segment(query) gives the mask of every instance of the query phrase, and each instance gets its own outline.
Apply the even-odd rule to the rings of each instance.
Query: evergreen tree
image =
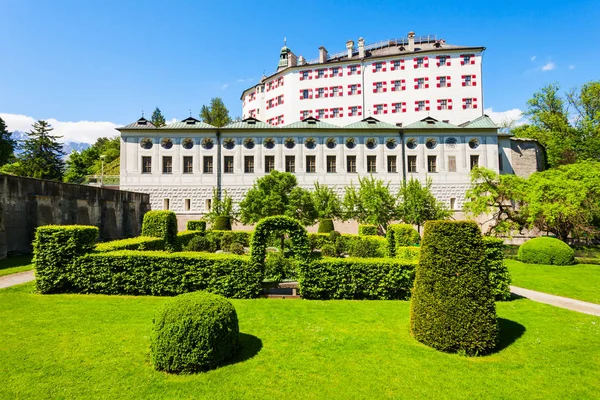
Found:
[[[14,151],[16,143],[11,137],[12,133],[7,131],[6,125],[2,118],[0,118],[0,166],[7,164],[10,160],[14,158]]]
[[[28,139],[24,141],[23,148],[23,153],[18,157],[22,168],[22,174],[26,176],[41,179],[61,180],[64,172],[64,162],[62,158],[64,154],[62,146],[57,140],[62,137],[51,135],[52,127],[45,121],[38,121],[33,124],[33,129],[28,135]]]
[[[207,123],[216,127],[221,127],[226,125],[232,122],[230,115],[228,110],[224,104],[221,98],[217,97],[211,99],[210,106],[203,105],[200,113],[200,117],[203,122]]]
[[[166,125],[166,121],[161,111],[158,107],[156,107],[153,113],[151,118],[151,122],[157,127],[161,127]]]

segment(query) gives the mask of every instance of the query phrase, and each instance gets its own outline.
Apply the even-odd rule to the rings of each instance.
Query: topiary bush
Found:
[[[216,241],[212,240],[209,235],[204,236],[197,236],[191,239],[188,243],[184,248],[184,251],[189,252],[207,252],[214,253],[217,249],[217,245]]]
[[[358,234],[359,236],[363,236],[378,235],[378,228],[376,225],[360,224],[358,228]]]
[[[366,258],[372,258],[381,256],[378,252],[379,246],[375,241],[360,237],[359,240],[352,240],[348,242],[347,250],[349,257]]]
[[[206,225],[207,225],[206,221],[202,220],[191,220],[187,222],[187,230],[194,231],[202,231],[202,232],[206,230]]]
[[[395,257],[400,259],[417,261],[419,259],[420,253],[420,247],[412,246],[404,246],[402,247],[397,247]]]
[[[249,236],[246,232],[242,232],[242,234],[232,231],[223,231],[221,235],[220,244],[220,249],[229,252],[234,252],[230,249],[233,247],[239,248],[241,246],[243,251],[243,247],[249,246]]]
[[[231,217],[227,216],[217,216],[213,222],[211,228],[212,230],[216,230],[231,231],[232,229],[232,224]]]
[[[420,236],[417,230],[412,227],[412,225],[406,224],[393,224],[388,226],[386,234],[386,239],[388,243],[388,257],[395,257],[398,248],[409,246],[414,246],[420,243]]]
[[[486,258],[488,265],[491,290],[496,300],[501,301],[509,300],[511,297],[510,287],[511,279],[508,269],[504,262],[504,243],[502,239],[490,237],[483,237],[485,249]]]
[[[319,233],[328,233],[332,231],[334,231],[334,227],[333,220],[330,218],[324,218],[319,221],[318,232]]]
[[[411,301],[410,323],[412,335],[421,342],[436,349],[447,352],[459,352],[469,355],[487,354],[496,346],[498,330],[494,298],[490,285],[488,264],[486,260],[484,244],[478,225],[471,221],[428,221],[425,226],[419,263],[416,269],[416,276]]]
[[[96,245],[95,250],[99,252],[105,252],[121,250],[164,250],[164,240],[161,238],[140,236],[140,237],[131,238],[99,243]]]
[[[174,212],[166,210],[158,210],[156,211],[149,211],[144,215],[142,229],[142,236],[158,237],[164,239],[164,249],[167,251],[179,251],[179,243],[177,239],[177,220],[176,215]]]
[[[205,233],[201,231],[185,230],[186,231],[178,232],[177,237],[178,245],[180,249],[185,248],[188,244],[194,237],[203,235]]]
[[[574,251],[569,245],[558,239],[550,237],[538,237],[527,241],[519,247],[518,254],[519,260],[526,263],[552,265],[570,265],[574,263]]]
[[[174,298],[166,304],[158,314],[155,320],[151,337],[151,352],[153,364],[156,370],[174,373],[192,373],[212,369],[222,365],[237,354],[239,346],[239,328],[237,315],[235,309],[231,303],[223,297],[205,292],[195,292],[180,295]]]
[[[71,225],[63,226],[55,225],[39,226],[35,232],[35,237],[33,244],[34,264],[37,290],[41,293],[56,293],[76,291],[76,286],[73,285],[73,278],[75,274],[75,265],[79,257],[94,250],[99,231],[96,226]]]

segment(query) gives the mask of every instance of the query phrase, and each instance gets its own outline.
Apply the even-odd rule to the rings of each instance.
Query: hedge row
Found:
[[[392,257],[396,256],[397,249],[408,246],[414,246],[420,243],[420,236],[417,230],[412,227],[412,225],[406,224],[393,224],[388,226],[386,234],[386,238],[388,246],[387,252],[388,256]]]
[[[387,257],[387,241],[384,237],[378,236],[363,236],[351,234],[344,234],[336,237],[340,242],[341,250],[351,256],[356,256],[372,258],[373,257]],[[312,250],[321,249],[327,245],[335,245],[330,234],[314,233],[309,233],[308,235],[309,245]]]
[[[406,260],[390,259],[330,258],[323,258],[309,263],[299,263],[298,268],[298,279],[301,295],[306,299],[318,299],[322,300],[335,299],[380,299],[384,300],[395,299],[403,300],[409,298],[414,279],[415,263]]]
[[[510,287],[511,280],[509,272],[504,262],[504,243],[502,239],[490,237],[483,237],[483,241],[485,249],[485,253],[489,271],[490,286],[492,293],[496,300],[509,300],[511,296]]]
[[[207,223],[203,220],[192,220],[188,221],[186,226],[187,230],[200,231],[205,231]]]
[[[142,236],[158,237],[164,239],[164,246],[166,251],[176,251],[180,250],[177,238],[177,220],[175,212],[163,210],[159,211],[156,211],[149,211],[144,214],[142,229]]]
[[[164,250],[164,241],[162,238],[141,236],[139,237],[131,238],[100,243],[96,245],[95,250],[98,252],[106,252],[122,250]]]
[[[376,225],[364,224],[359,224],[358,229],[358,235],[365,236],[379,235],[378,234],[378,228]]]

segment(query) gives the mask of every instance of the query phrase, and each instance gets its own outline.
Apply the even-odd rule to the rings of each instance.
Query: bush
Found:
[[[241,255],[245,254],[245,249],[243,245],[239,243],[235,243],[230,244],[226,250],[225,251],[229,252],[234,254]]]
[[[420,254],[420,247],[412,246],[405,246],[401,247],[397,247],[396,249],[396,253],[395,257],[401,259],[418,261]]]
[[[328,244],[332,244],[330,238],[330,234],[322,233],[308,233],[309,246],[311,250],[312,251],[316,251],[314,250],[320,249],[322,250],[323,245]]]
[[[321,253],[323,256],[332,257],[339,257],[336,247],[334,244],[326,243],[328,244],[324,244],[321,248]]]
[[[486,261],[483,241],[478,225],[471,221],[428,221],[425,225],[423,242],[412,295],[410,320],[411,332],[418,341],[439,350],[449,352],[459,352],[469,355],[486,354],[496,346],[498,331],[494,298],[490,287],[488,266]]]
[[[415,263],[408,261],[388,258],[374,259],[342,258],[324,258],[308,263],[299,263],[298,268],[298,278],[301,295],[306,299],[383,299],[387,300],[394,299],[404,300],[409,298],[411,288],[413,284]]]
[[[296,267],[297,263],[294,259],[286,258],[280,252],[276,253],[269,253],[266,258],[264,280],[271,282],[280,282],[283,280],[289,280],[296,279],[297,277]]]
[[[212,230],[216,230],[231,231],[232,228],[231,217],[227,216],[217,216],[213,222],[211,228]]]
[[[420,236],[417,230],[408,224],[393,224],[388,226],[386,234],[386,239],[388,242],[388,256],[392,257],[396,256],[397,250],[399,247],[414,246],[420,243]]]
[[[180,295],[169,301],[162,309],[155,320],[151,337],[151,347],[152,361],[156,370],[178,373],[190,373],[212,369],[218,367],[234,357],[238,350],[239,328],[237,315],[234,307],[229,301],[220,296],[205,292],[194,292]]]
[[[204,290],[227,297],[242,298],[252,298],[262,293],[262,268],[255,266],[248,257],[228,254],[192,253],[181,252],[177,253],[141,251],[119,251],[117,252],[88,254],[76,260],[71,278],[73,286],[81,293],[172,296],[183,293]]]
[[[350,257],[368,258],[379,257],[385,257],[387,250],[387,242],[385,238],[378,236],[368,236],[346,235],[342,235],[340,238],[343,244],[344,251],[347,252]]]
[[[202,220],[191,220],[187,222],[187,230],[194,231],[200,231],[202,232],[206,230],[206,225],[207,225],[206,221]]]
[[[358,227],[358,235],[361,236],[365,236],[378,235],[378,227],[375,225],[360,224]]]
[[[581,257],[577,257],[579,258],[576,258],[576,263],[579,264],[599,265],[600,265],[600,258]]]
[[[217,249],[217,245],[215,241],[211,239],[209,235],[199,235],[201,236],[196,236],[190,240],[186,246],[184,247],[184,251],[189,252],[207,252],[214,253]]]
[[[144,215],[142,229],[142,236],[158,237],[163,239],[164,241],[165,250],[170,251],[179,251],[179,245],[177,239],[177,220],[175,212],[164,210],[160,211],[149,211]]]
[[[177,235],[177,240],[179,248],[185,248],[192,239],[197,236],[201,235],[205,232],[200,231],[186,230],[185,231],[179,232]]]
[[[53,293],[70,292],[75,290],[72,284],[72,278],[75,272],[78,257],[94,250],[99,231],[98,228],[93,226],[72,225],[68,226],[49,225],[38,227],[35,232],[35,238],[33,244],[34,264],[37,290],[41,293]]]
[[[318,228],[318,233],[328,233],[332,231],[334,231],[334,227],[333,220],[329,218],[324,218],[320,220]]]
[[[290,236],[295,257],[302,261],[307,261],[310,256],[310,251],[306,229],[296,220],[292,218],[284,216],[272,216],[261,219],[257,224],[252,238],[251,249],[251,255],[253,262],[263,266],[266,254],[266,247],[269,237],[275,232],[287,232]]]
[[[570,265],[574,263],[574,251],[569,245],[558,239],[550,237],[537,237],[529,240],[519,247],[518,256],[520,261],[527,263],[550,265]]]
[[[100,243],[96,245],[95,250],[98,252],[107,252],[121,250],[164,250],[164,240],[160,238],[139,236],[139,237],[131,238]]]
[[[243,247],[249,247],[250,233],[243,231],[239,232],[233,231],[221,231],[220,238],[220,250],[231,252],[232,246],[237,247],[241,246],[243,251]]]
[[[510,287],[511,278],[507,267],[504,262],[504,244],[502,239],[490,237],[483,237],[483,240],[485,248],[486,259],[488,264],[489,271],[490,287],[495,299],[499,301],[509,300],[511,296]]]

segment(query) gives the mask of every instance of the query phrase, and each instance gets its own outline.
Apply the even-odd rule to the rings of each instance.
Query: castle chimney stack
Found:
[[[346,42],[347,54],[348,59],[352,58],[354,47],[354,41],[350,40]]]
[[[414,52],[415,50],[415,46],[414,48],[415,42],[415,33],[412,31],[411,30],[408,34],[408,51],[410,52]]]
[[[364,37],[363,39],[362,37],[358,39],[358,46],[359,54],[359,58],[363,59],[365,58],[365,54]]]
[[[323,64],[324,63],[327,61],[328,57],[328,53],[326,49],[322,46],[319,49],[319,63]]]

